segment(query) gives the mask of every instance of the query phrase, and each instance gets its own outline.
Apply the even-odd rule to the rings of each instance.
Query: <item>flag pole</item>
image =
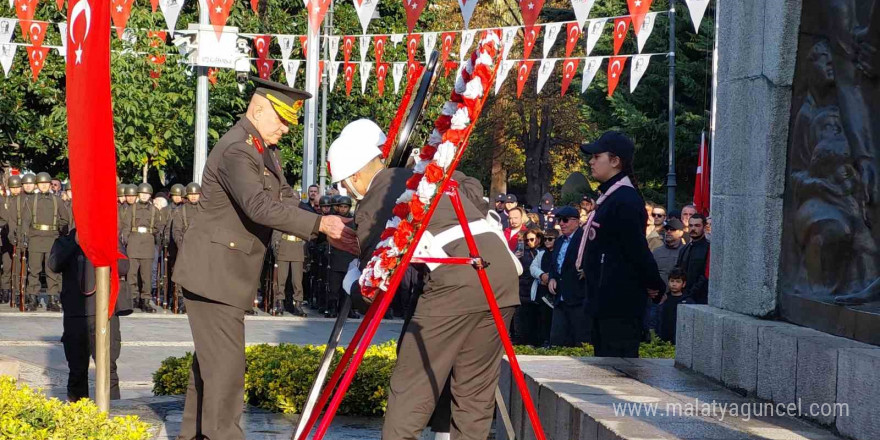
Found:
[[[669,80],[668,115],[668,162],[667,187],[667,212],[674,210],[676,205],[675,201],[677,184],[676,179],[675,154],[675,138],[676,134],[675,117],[675,85],[676,39],[675,6],[676,0],[670,1],[669,18],[669,37],[668,70]]]
[[[96,371],[95,400],[100,410],[108,413],[110,400],[109,373],[110,361],[109,344],[109,308],[110,286],[110,266],[96,267],[96,328],[95,332],[96,350],[95,355]]]

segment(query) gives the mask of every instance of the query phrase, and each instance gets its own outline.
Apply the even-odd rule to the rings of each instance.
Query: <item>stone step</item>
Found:
[[[796,408],[782,407],[756,399],[744,397],[698,374],[675,367],[673,359],[582,358],[535,356],[518,357],[547,439],[557,440],[666,439],[702,439],[725,440],[754,439],[785,440],[828,440],[841,438],[832,432],[787,414]],[[509,409],[516,439],[536,439],[505,357],[499,386]],[[497,416],[496,439],[507,440],[506,432]],[[774,405],[772,416],[766,405]]]

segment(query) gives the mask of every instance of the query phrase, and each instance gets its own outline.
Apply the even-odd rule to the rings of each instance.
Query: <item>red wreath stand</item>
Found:
[[[324,388],[316,406],[298,440],[306,440],[321,411],[325,406],[337,384],[339,385],[317,429],[314,440],[321,440],[326,433],[339,406],[354,377],[357,370],[391,302],[406,271],[402,269],[410,263],[431,263],[465,265],[473,266],[478,275],[506,354],[509,360],[515,381],[522,398],[537,439],[544,440],[545,436],[534,404],[527,387],[492,288],[484,268],[488,264],[480,256],[476,243],[470,230],[458,190],[458,183],[448,177],[442,187],[442,193],[449,197],[455,211],[471,256],[470,257],[422,258],[412,256],[417,246],[410,246],[403,258],[401,266],[393,274],[388,289],[379,293],[359,326],[329,381]],[[429,222],[437,203],[432,204],[413,242],[417,243]]]

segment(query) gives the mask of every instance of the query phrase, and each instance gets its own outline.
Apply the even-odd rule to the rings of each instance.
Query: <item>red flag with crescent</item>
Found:
[[[259,77],[266,80],[270,79],[275,60],[267,59],[257,60]]]
[[[444,78],[448,77],[449,73],[453,70],[456,69],[459,65],[459,63],[454,61],[446,61],[444,64]]]
[[[627,0],[629,12],[632,18],[632,25],[636,34],[640,32],[641,27],[646,15],[650,11],[651,5],[653,0]]]
[[[148,61],[156,66],[164,64],[166,60],[166,56],[163,54],[159,55],[157,54],[147,55]],[[157,80],[161,75],[161,71],[156,68],[152,68],[150,72],[150,77]],[[156,86],[154,83],[154,87]]]
[[[76,220],[77,239],[85,255],[95,267],[110,267],[110,286],[109,313],[112,317],[118,293],[118,259],[125,257],[119,253],[118,235],[107,231],[117,231],[116,198],[116,155],[111,97],[110,52],[110,17],[106,12],[110,6],[109,0],[69,0],[67,13],[66,94],[69,171],[73,189],[73,215]]]
[[[563,74],[561,86],[561,96],[564,96],[572,80],[576,74],[579,64],[580,58],[566,58],[563,67]]]
[[[530,27],[534,25],[537,20],[544,3],[544,0],[519,0],[520,7],[523,17],[523,21],[526,27]]]
[[[613,44],[614,54],[618,55],[621,47],[626,37],[628,30],[630,22],[630,17],[624,17],[615,19],[614,24]]]
[[[612,96],[617,86],[624,67],[628,58],[624,56],[625,57],[611,57],[609,60],[607,77],[608,83],[608,97]]]
[[[311,28],[314,32],[318,31],[329,6],[332,0],[309,0],[305,3],[308,9],[308,19]]]
[[[408,63],[407,78],[408,78],[414,74],[422,69],[422,64],[417,61],[413,60],[409,62]]]
[[[258,56],[258,60],[263,60],[267,58],[268,53],[271,40],[271,35],[259,35],[254,37],[254,44]]]
[[[219,39],[228,18],[230,10],[234,0],[204,0],[208,3],[209,9],[209,17],[210,23],[214,26],[215,32],[218,38]]]
[[[304,59],[308,59],[308,37],[304,35],[300,36],[299,35],[299,39],[301,46]]]
[[[46,57],[50,49],[38,46],[27,46],[27,52],[31,69],[32,69],[33,81],[36,82],[37,78],[45,63]]]
[[[23,36],[27,39],[29,39],[29,27],[34,16],[35,11],[37,7],[37,0],[15,0],[14,4],[17,17],[18,17]]]
[[[565,52],[565,57],[570,57],[573,51],[576,46],[581,34],[580,25],[576,22],[572,22],[567,24],[567,36]]]
[[[524,85],[530,74],[534,61],[532,60],[521,60],[518,67],[517,80],[517,98],[521,97],[521,95]]]
[[[110,15],[116,31],[117,37],[121,39],[131,12],[131,8],[134,0],[111,0],[110,5]]]
[[[29,31],[28,39],[33,47],[41,47],[44,40],[48,24],[47,22],[42,22],[32,21],[28,27]]]
[[[385,50],[385,47],[387,43],[388,37],[386,34],[381,36],[374,36],[374,49],[375,61],[378,63],[382,63],[383,58]]]
[[[418,49],[418,44],[421,38],[421,34],[409,34],[407,37],[407,54],[409,62],[413,62]]]
[[[523,58],[528,59],[532,50],[534,47],[539,31],[539,27],[535,26],[526,26],[524,29],[523,52]]]
[[[149,47],[153,48],[164,46],[167,35],[167,31],[148,31]]]
[[[344,78],[345,84],[346,96],[350,96],[352,86],[354,71],[354,63],[344,62]]]
[[[349,63],[355,41],[355,36],[344,36],[343,39],[343,47],[344,63]]]
[[[389,67],[389,63],[377,63],[377,83],[379,95],[380,97],[384,96],[385,81],[388,71]]]
[[[442,40],[441,45],[441,55],[439,61],[441,65],[445,64],[450,52],[455,39],[456,33],[454,32],[446,32],[441,35]]]
[[[405,12],[406,12],[408,32],[412,33],[415,25],[424,9],[427,3],[427,0],[403,0]]]

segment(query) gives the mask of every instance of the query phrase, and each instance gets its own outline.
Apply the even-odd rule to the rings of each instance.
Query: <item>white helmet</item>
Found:
[[[348,124],[332,144],[328,152],[328,167],[331,174],[332,183],[337,183],[353,175],[375,158],[382,154],[380,148],[386,141],[386,136],[376,123],[367,119],[359,119]]]

